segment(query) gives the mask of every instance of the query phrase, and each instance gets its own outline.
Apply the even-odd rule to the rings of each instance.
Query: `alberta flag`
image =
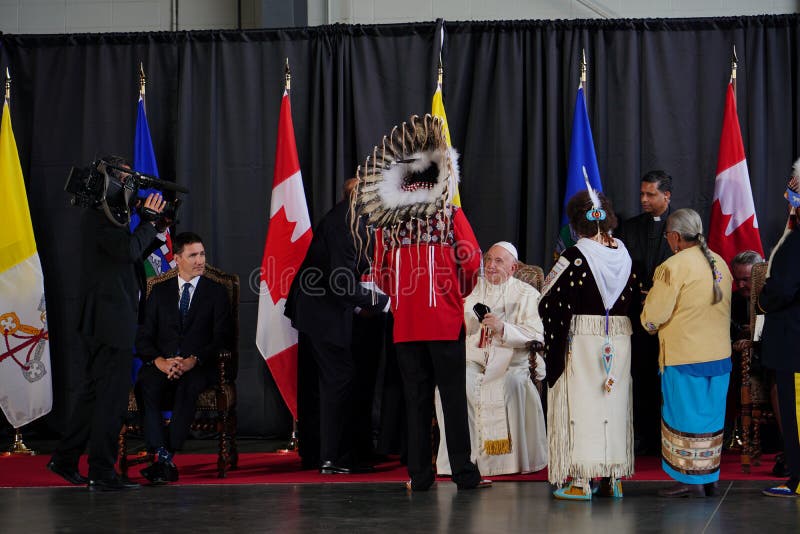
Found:
[[[18,428],[50,412],[52,407],[52,393],[49,342],[43,283],[43,275],[35,241],[24,182],[12,128],[9,101],[5,99],[0,127],[0,229],[0,333],[3,339],[0,345],[0,407],[11,425]]]
[[[593,138],[585,101],[583,88],[578,88],[574,112],[569,157],[567,171],[567,181],[562,210],[561,222],[562,226],[557,244],[556,254],[560,254],[564,250],[576,242],[576,237],[569,224],[566,208],[568,201],[577,193],[586,189],[583,168],[585,167],[591,186],[597,191],[602,191],[601,182]]]
[[[133,169],[139,172],[157,177],[159,176],[156,160],[146,115],[144,96],[140,94],[137,109],[137,119],[135,137]],[[152,253],[145,262],[145,271],[148,277],[154,276],[170,270],[175,264],[173,257],[172,245],[169,228],[163,234],[159,234],[158,238],[165,243]],[[143,189],[138,192],[139,198],[145,198],[150,194],[158,191],[154,189]],[[131,230],[135,229],[139,222],[139,216],[134,214],[131,218]]]

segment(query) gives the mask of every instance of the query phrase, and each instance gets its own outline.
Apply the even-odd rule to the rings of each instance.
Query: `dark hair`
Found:
[[[614,212],[611,201],[601,192],[596,192],[601,202],[601,207],[606,213],[606,218],[598,222],[590,221],[586,219],[586,214],[592,207],[592,202],[588,192],[584,190],[575,194],[568,202],[567,207],[567,213],[571,227],[579,236],[586,237],[592,236],[596,234],[598,230],[598,224],[600,232],[609,235],[611,231],[617,227],[617,218]]]
[[[183,232],[176,235],[172,238],[173,250],[173,254],[181,254],[185,246],[191,244],[198,243],[203,244],[202,238],[198,234],[191,232]]]
[[[100,158],[100,160],[113,167],[121,167],[131,169],[133,168],[129,160],[121,156],[117,155],[106,155]],[[120,171],[113,169],[106,169],[109,175],[114,178],[119,179],[120,175]]]
[[[111,165],[116,166],[123,166],[132,167],[131,163],[125,158],[121,156],[117,155],[106,155],[100,158],[100,159]]]
[[[653,183],[657,183],[657,189],[663,193],[672,192],[672,177],[663,170],[650,170],[641,179],[642,182]]]

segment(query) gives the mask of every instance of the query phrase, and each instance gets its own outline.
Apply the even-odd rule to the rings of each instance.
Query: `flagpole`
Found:
[[[580,87],[584,92],[584,99],[587,99],[586,93],[587,79],[587,70],[588,66],[586,60],[585,49],[582,49],[582,52],[580,66]]]
[[[143,64],[144,63],[140,62],[139,75],[139,92],[140,96],[144,101],[146,92],[146,76],[143,68]]]
[[[731,60],[731,73],[730,82],[732,85],[735,96],[736,93],[737,72],[738,62],[738,58],[736,52],[735,43],[733,46],[733,52]]]
[[[31,456],[36,454],[36,452],[27,447],[24,443],[20,429],[15,427],[15,432],[14,441],[7,451],[2,454],[3,456],[22,455],[29,455]],[[4,98],[6,103],[10,104],[11,96],[11,78],[9,70],[7,66],[6,71],[5,87]]]
[[[292,430],[289,442],[288,443],[285,448],[280,448],[275,452],[282,453],[287,453],[296,452],[299,450],[298,427],[298,423],[297,419],[293,418],[292,423]],[[284,71],[284,88],[287,95],[291,89],[291,73],[288,56],[286,57]]]

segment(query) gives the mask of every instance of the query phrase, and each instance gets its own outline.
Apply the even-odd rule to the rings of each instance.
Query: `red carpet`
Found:
[[[408,479],[405,468],[396,460],[378,465],[376,473],[356,475],[321,475],[314,470],[302,470],[297,454],[263,453],[240,454],[239,469],[229,472],[227,478],[219,479],[216,475],[216,454],[193,454],[177,455],[176,462],[180,471],[180,480],[177,484],[193,485],[206,484],[250,484],[297,483],[400,482]],[[42,487],[69,486],[66,482],[46,469],[49,456],[32,456],[0,457],[0,487]],[[774,456],[765,454],[761,466],[753,466],[751,474],[742,473],[738,454],[726,453],[722,459],[721,480],[775,480],[770,471],[774,462]],[[660,459],[655,457],[638,457],[636,461],[636,473],[632,480],[645,481],[658,481],[671,480],[660,470]],[[535,474],[492,476],[493,481],[546,481],[546,469]],[[144,465],[136,465],[129,472],[134,480],[147,483],[139,474]],[[86,456],[81,459],[80,472],[87,473]]]

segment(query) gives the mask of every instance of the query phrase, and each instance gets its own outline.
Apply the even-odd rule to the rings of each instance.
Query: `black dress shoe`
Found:
[[[141,488],[140,484],[134,482],[126,478],[124,479],[117,476],[111,477],[113,478],[103,479],[89,480],[88,485],[89,491],[116,491],[131,490]]]
[[[775,459],[775,463],[771,471],[774,476],[780,478],[788,478],[791,474],[785,461],[785,455],[782,453],[777,454]]]
[[[706,498],[706,491],[703,484],[690,484],[678,483],[674,485],[658,491],[658,495],[662,497],[677,498]]]
[[[706,496],[711,497],[716,496],[716,495],[718,491],[718,482],[714,481],[716,482],[708,483],[704,484],[704,488]]]
[[[350,474],[353,472],[350,468],[334,464],[332,461],[326,461],[321,464],[319,470],[320,474]]]
[[[140,473],[143,477],[149,481],[151,485],[163,485],[168,482],[164,462],[154,462],[149,466],[141,470]]]
[[[165,470],[166,480],[169,482],[174,482],[178,481],[179,476],[177,467],[174,463],[170,461],[165,464]]]
[[[51,460],[47,465],[47,469],[61,477],[72,484],[77,485],[83,485],[88,483],[89,479],[86,477],[82,476],[76,468],[69,467],[59,464],[55,460]]]

